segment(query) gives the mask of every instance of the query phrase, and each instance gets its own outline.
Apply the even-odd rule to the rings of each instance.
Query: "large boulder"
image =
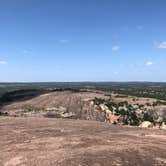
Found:
[[[112,124],[117,124],[119,122],[120,116],[112,115],[114,114],[111,114],[107,115],[107,117],[108,121]]]
[[[139,127],[145,128],[149,128],[153,127],[153,124],[152,123],[148,121],[145,121],[141,123]]]
[[[99,105],[102,111],[105,111],[110,109],[105,105],[105,104],[101,104]]]

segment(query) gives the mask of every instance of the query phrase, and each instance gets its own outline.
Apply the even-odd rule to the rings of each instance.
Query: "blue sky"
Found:
[[[157,81],[166,81],[166,0],[0,0],[0,82],[18,82],[22,81],[26,82],[47,81]]]

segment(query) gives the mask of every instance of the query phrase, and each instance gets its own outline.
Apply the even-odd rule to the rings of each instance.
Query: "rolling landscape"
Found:
[[[166,166],[166,18],[166,0],[0,0],[0,166]]]
[[[9,84],[1,83],[0,112],[0,138],[1,152],[0,163],[5,166],[16,165],[98,165],[161,165],[165,166],[166,162],[165,148],[166,132],[166,104],[165,95],[166,83],[136,83],[131,82],[121,83],[109,82],[73,83],[69,83],[11,83]],[[37,157],[33,158],[34,154]]]

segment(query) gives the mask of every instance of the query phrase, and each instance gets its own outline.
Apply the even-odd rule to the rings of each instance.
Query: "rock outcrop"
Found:
[[[166,130],[166,123],[163,122],[160,128]]]
[[[152,123],[148,121],[145,121],[141,123],[139,127],[145,128],[149,128],[153,127],[153,124]]]
[[[114,114],[109,114],[108,116],[107,114],[107,119],[111,124],[115,124],[119,123],[120,116],[112,115]]]

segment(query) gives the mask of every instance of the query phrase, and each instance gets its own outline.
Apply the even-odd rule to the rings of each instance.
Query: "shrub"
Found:
[[[0,116],[8,116],[8,113],[6,112],[0,112]]]
[[[153,117],[148,114],[149,113],[144,113],[143,117],[143,121],[148,121],[154,123],[154,121]]]
[[[117,108],[119,106],[115,103],[110,101],[106,103],[106,105],[109,109],[113,109],[111,108],[113,107]]]
[[[104,103],[106,101],[104,99],[98,98],[95,97],[94,102],[96,105],[99,105]]]

